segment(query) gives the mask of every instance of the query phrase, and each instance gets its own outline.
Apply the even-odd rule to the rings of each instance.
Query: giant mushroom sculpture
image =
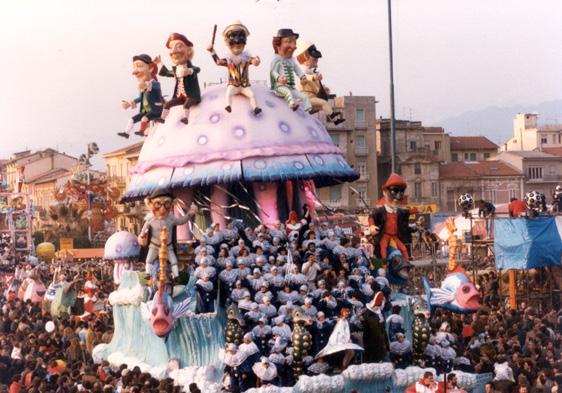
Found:
[[[211,86],[203,91],[201,103],[190,111],[188,125],[180,122],[184,114],[181,108],[172,109],[164,124],[157,125],[148,135],[141,150],[138,163],[131,171],[132,179],[122,200],[131,201],[145,197],[158,187],[169,187],[188,207],[195,200],[202,198],[211,204],[211,217],[214,222],[223,223],[228,212],[227,207],[245,201],[251,201],[252,209],[264,224],[270,225],[277,220],[286,218],[289,210],[300,210],[305,204],[314,211],[314,188],[339,184],[345,181],[353,181],[359,177],[344,159],[340,150],[333,142],[326,129],[318,119],[300,110],[292,111],[284,101],[276,96],[266,87],[257,85],[253,88],[263,112],[255,116],[247,99],[236,95],[233,100],[232,113],[224,112],[225,85]],[[184,237],[178,231],[178,238]]]

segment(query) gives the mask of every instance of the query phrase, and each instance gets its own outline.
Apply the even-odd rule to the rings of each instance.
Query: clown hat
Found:
[[[402,187],[406,188],[407,184],[405,180],[399,175],[395,173],[391,173],[391,174],[382,188],[383,190],[388,189],[393,186]]]

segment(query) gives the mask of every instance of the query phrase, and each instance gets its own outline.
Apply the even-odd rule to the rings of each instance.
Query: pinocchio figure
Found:
[[[412,240],[411,232],[409,226],[409,209],[401,206],[401,202],[404,200],[405,192],[407,185],[405,180],[398,174],[392,173],[382,188],[384,199],[384,205],[375,208],[369,218],[369,228],[370,232],[375,234],[374,241],[378,245],[376,250],[383,261],[387,261],[388,248],[391,244],[400,251],[403,257],[407,262],[409,255],[406,244],[411,244]]]

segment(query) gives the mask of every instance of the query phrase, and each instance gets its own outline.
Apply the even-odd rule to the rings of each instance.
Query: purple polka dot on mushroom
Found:
[[[274,108],[276,106],[274,102],[267,100],[265,102],[266,106],[268,106],[270,108]]]
[[[315,162],[319,165],[324,165],[324,159],[323,161],[322,157],[318,156],[314,156],[314,158]]]
[[[313,127],[309,126],[307,129],[312,137],[314,138],[318,138],[319,134],[317,130]]]
[[[233,128],[233,132],[234,136],[238,138],[243,138],[241,137],[245,136],[246,132],[245,128],[241,126],[237,126]]]
[[[191,166],[189,166],[184,168],[183,173],[185,175],[189,175],[193,173],[194,172],[194,168]]]
[[[254,167],[257,169],[264,169],[268,166],[267,165],[265,161],[266,160],[256,160],[254,163]]]
[[[202,135],[198,137],[197,141],[200,145],[204,145],[208,142],[208,138],[206,136]]]
[[[288,134],[291,132],[291,128],[288,123],[287,123],[283,121],[279,122],[278,126],[282,133]]]
[[[294,160],[293,165],[296,169],[301,170],[305,168],[303,167],[305,167],[303,163],[299,161],[295,161]]]
[[[117,253],[121,253],[122,249],[121,245],[117,245],[115,250]]]
[[[216,113],[213,113],[209,118],[210,123],[215,124],[219,122],[221,118],[220,114]]]

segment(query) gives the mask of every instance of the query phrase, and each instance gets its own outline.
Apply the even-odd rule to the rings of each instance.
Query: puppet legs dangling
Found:
[[[145,273],[149,274],[155,277],[156,273],[156,266],[158,263],[158,257],[159,247],[151,245],[148,251],[145,264]],[[173,246],[170,245],[168,248],[168,260],[171,266],[172,278],[176,278],[179,276],[178,261],[174,251]]]

